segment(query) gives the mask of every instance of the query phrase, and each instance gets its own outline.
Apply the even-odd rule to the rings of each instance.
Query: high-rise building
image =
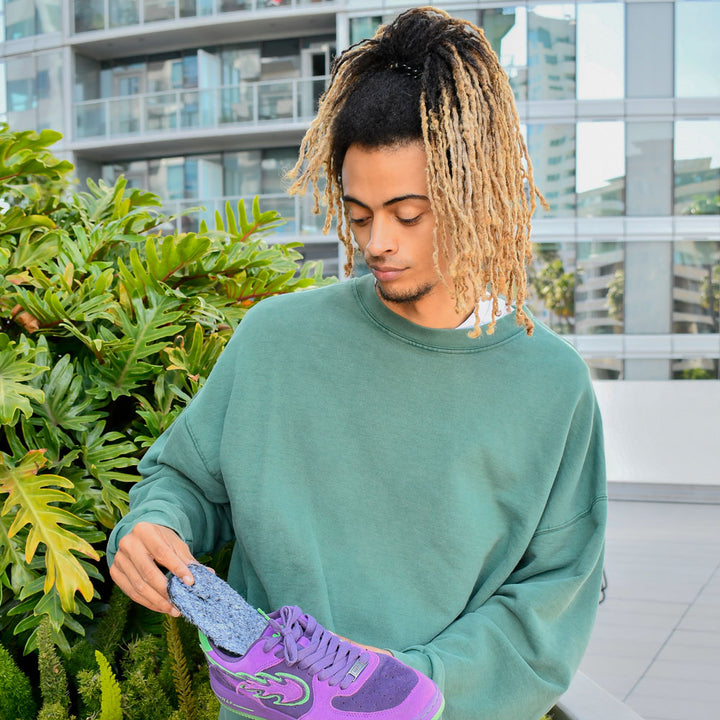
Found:
[[[717,378],[720,349],[720,74],[720,0],[598,2],[437,2],[438,6],[482,26],[511,78],[537,179],[551,207],[538,212],[534,225],[533,310],[579,348],[597,378],[638,379]],[[54,128],[65,135],[56,152],[74,162],[80,179],[128,177],[129,183],[158,192],[170,209],[207,208],[177,221],[186,230],[231,202],[260,195],[262,208],[279,210],[288,220],[279,238],[303,241],[307,258],[324,260],[328,274],[338,274],[342,253],[333,236],[324,236],[308,200],[284,195],[283,170],[290,167],[326,83],[334,55],[408,6],[389,0],[0,0],[0,117],[14,129]]]

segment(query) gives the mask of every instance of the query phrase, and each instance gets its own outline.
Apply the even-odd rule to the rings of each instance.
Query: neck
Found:
[[[441,329],[446,328],[456,328],[468,318],[473,310],[473,306],[470,302],[461,312],[456,309],[455,301],[447,287],[441,281],[421,297],[408,301],[398,301],[385,297],[376,283],[376,292],[381,301],[393,312],[411,322],[424,327]]]

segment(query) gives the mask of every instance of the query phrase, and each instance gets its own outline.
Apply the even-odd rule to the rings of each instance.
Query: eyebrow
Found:
[[[383,207],[387,207],[400,202],[411,199],[430,201],[427,196],[419,194],[407,194],[393,198],[383,203]],[[366,204],[355,198],[349,195],[344,195],[342,198],[344,202],[350,202],[355,204],[368,210],[371,208]]]

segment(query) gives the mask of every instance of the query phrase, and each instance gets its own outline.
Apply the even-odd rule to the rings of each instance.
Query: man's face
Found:
[[[454,302],[433,261],[433,230],[435,222],[428,196],[426,176],[426,155],[422,143],[418,141],[405,144],[369,149],[354,144],[349,147],[342,166],[343,199],[348,212],[354,237],[376,281],[378,295],[390,309],[413,322],[430,327],[454,327],[465,318],[455,313]],[[439,265],[441,273],[447,278],[446,264],[441,256]]]

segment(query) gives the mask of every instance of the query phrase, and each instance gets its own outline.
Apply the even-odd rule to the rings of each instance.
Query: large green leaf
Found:
[[[45,547],[46,574],[44,582],[45,593],[55,585],[64,611],[72,611],[75,607],[75,593],[79,591],[88,602],[94,596],[94,589],[88,574],[76,556],[76,552],[98,561],[99,555],[87,541],[65,527],[85,527],[87,523],[55,503],[69,504],[73,502],[73,497],[57,487],[72,488],[72,483],[61,476],[38,473],[47,462],[41,450],[30,451],[17,465],[12,464],[7,456],[0,452],[0,491],[8,494],[0,514],[5,515],[14,510],[15,516],[8,533],[10,539],[27,526],[28,530],[25,546],[25,560],[30,563],[42,542]]]
[[[18,343],[11,341],[6,334],[0,334],[0,424],[14,424],[17,420],[20,413],[30,417],[32,413],[31,401],[42,402],[44,398],[42,391],[32,386],[30,381],[48,368],[36,365],[33,361],[34,353],[23,336]]]
[[[184,330],[184,326],[177,323],[184,313],[178,309],[178,300],[167,296],[153,296],[150,305],[146,306],[140,299],[134,298],[131,303],[132,313],[118,306],[111,309],[120,335],[112,342],[105,342],[103,354],[103,363],[94,368],[95,377],[100,395],[109,393],[113,399],[130,394],[140,383],[149,379],[158,373],[158,353],[165,348],[172,338]]]
[[[42,175],[58,179],[73,169],[72,164],[67,161],[59,161],[45,149],[63,137],[60,133],[50,130],[44,130],[38,133],[31,131],[10,132],[7,124],[0,124],[0,186],[22,176]]]

